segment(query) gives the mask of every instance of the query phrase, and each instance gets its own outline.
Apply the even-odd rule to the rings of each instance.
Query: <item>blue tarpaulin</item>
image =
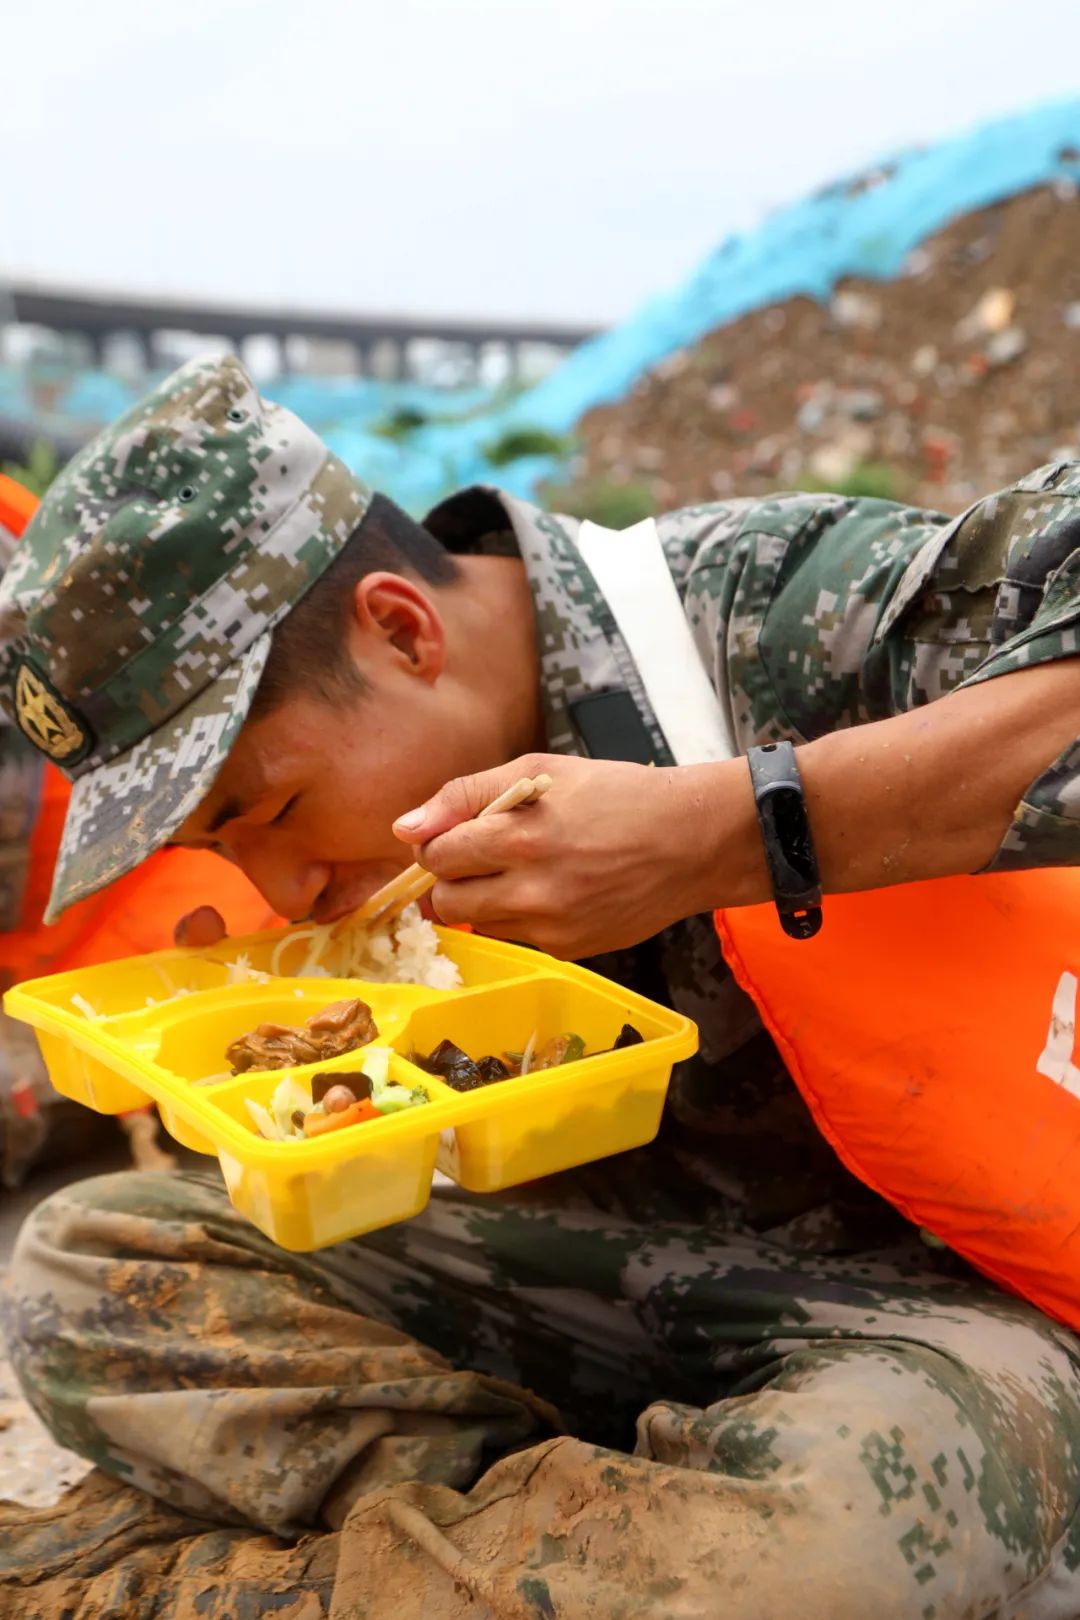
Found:
[[[493,469],[484,451],[511,428],[537,428],[565,436],[591,407],[618,399],[663,358],[754,309],[799,295],[825,299],[839,280],[852,276],[887,279],[899,274],[912,248],[956,217],[1053,180],[1080,181],[1080,99],[1071,99],[1000,119],[930,146],[895,154],[862,175],[838,182],[767,217],[757,228],[725,239],[679,289],[653,298],[621,325],[585,343],[545,379],[508,403],[495,403],[480,390],[450,393],[409,384],[287,378],[266,389],[309,421],[348,464],[413,512],[421,512],[451,488],[477,481],[494,481],[515,494],[531,495],[539,481],[558,472],[557,460],[534,456]],[[135,396],[123,384],[100,373],[87,373],[62,402],[71,426],[118,415]],[[371,430],[402,407],[437,416],[401,439],[390,439]],[[27,414],[25,387],[14,374],[0,372],[0,413]]]

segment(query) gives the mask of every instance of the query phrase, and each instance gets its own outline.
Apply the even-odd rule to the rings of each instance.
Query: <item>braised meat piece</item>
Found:
[[[225,1056],[234,1074],[255,1070],[275,1070],[324,1061],[368,1044],[377,1037],[378,1031],[369,1006],[359,999],[336,1002],[314,1014],[299,1028],[266,1023],[234,1041],[227,1047]]]
[[[308,1037],[317,1044],[320,1061],[351,1051],[374,1040],[378,1032],[370,1007],[358,998],[334,1003],[308,1018],[304,1027]]]
[[[225,1055],[233,1073],[237,1074],[251,1070],[272,1070],[286,1068],[318,1061],[319,1055],[317,1048],[308,1040],[302,1030],[264,1022],[250,1032],[238,1038],[227,1047]]]

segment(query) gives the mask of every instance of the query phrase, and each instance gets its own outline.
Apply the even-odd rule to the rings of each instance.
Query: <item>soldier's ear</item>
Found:
[[[402,575],[378,571],[364,575],[353,587],[353,628],[366,645],[365,652],[375,652],[376,658],[389,656],[410,673],[433,683],[445,668],[446,632],[442,618],[433,600],[421,587]]]

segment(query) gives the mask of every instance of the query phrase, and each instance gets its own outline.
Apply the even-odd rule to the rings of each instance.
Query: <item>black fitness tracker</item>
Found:
[[[801,940],[812,938],[822,926],[821,892],[818,868],[794,747],[786,741],[749,748],[747,758],[764,848],[780,924],[789,937]]]

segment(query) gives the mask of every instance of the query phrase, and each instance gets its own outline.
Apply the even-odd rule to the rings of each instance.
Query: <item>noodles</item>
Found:
[[[271,956],[270,972],[274,976],[351,978],[370,982],[422,984],[435,989],[454,989],[463,983],[457,965],[443,953],[433,925],[421,916],[418,906],[409,906],[387,927],[345,932],[334,938],[334,925],[316,925],[291,933],[277,943]],[[306,942],[308,946],[299,965],[290,971],[283,966],[286,953]]]

